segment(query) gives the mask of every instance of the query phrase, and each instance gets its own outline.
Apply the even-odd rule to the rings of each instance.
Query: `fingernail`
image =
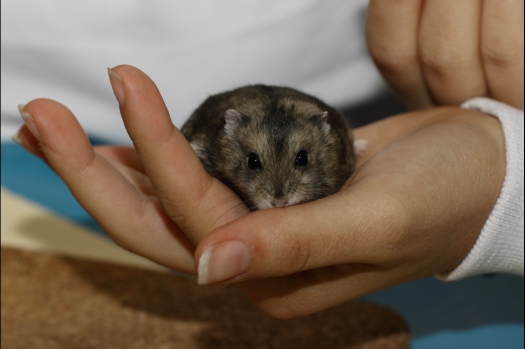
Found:
[[[204,251],[199,260],[198,271],[198,285],[210,284],[225,281],[231,279],[240,275],[247,271],[249,264],[250,257],[246,245],[239,241],[229,241],[208,248]]]
[[[36,124],[32,116],[27,112],[22,109],[26,106],[23,104],[19,104],[18,107],[21,116],[25,124],[36,139],[39,141],[41,140],[39,132],[36,126]]]
[[[110,68],[107,68],[110,81],[114,94],[118,102],[121,107],[123,105],[125,101],[125,97],[124,90],[121,78]]]
[[[16,143],[21,146],[23,145],[23,141],[21,137],[20,136],[20,131],[19,129],[16,133],[11,136],[11,139]]]

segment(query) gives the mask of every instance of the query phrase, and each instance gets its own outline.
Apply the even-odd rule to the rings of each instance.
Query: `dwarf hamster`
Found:
[[[291,88],[261,85],[250,85],[215,95],[209,97],[194,111],[181,130],[208,172],[234,190],[252,211],[275,207],[280,207],[312,201],[337,192],[354,170],[355,160],[354,145],[346,122],[337,111],[320,100]]]

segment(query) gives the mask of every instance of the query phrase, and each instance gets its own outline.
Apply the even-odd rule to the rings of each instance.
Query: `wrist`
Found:
[[[499,102],[484,98],[474,98],[464,103],[463,107],[478,110],[499,119],[504,138],[505,158],[505,176],[496,202],[483,227],[475,244],[461,264],[447,275],[438,276],[445,280],[455,280],[474,275],[486,273],[501,272],[523,275],[523,259],[524,213],[523,194],[524,190],[523,179],[523,135],[524,131],[523,112]]]

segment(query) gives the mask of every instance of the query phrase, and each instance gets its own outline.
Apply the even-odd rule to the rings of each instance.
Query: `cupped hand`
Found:
[[[173,127],[163,101],[153,82],[141,72],[128,67],[127,82],[130,89],[127,100],[121,107],[124,120],[131,133],[135,135],[137,128],[154,137],[143,140],[139,135],[133,138],[138,147],[112,146],[100,146],[93,148],[83,130],[71,111],[59,103],[51,100],[37,99],[23,106],[22,116],[25,122],[17,137],[23,147],[46,162],[63,180],[77,200],[119,246],[130,251],[144,256],[160,264],[182,272],[195,273],[193,258],[196,240],[192,243],[188,238],[202,237],[207,232],[231,219],[230,215],[245,209],[235,194],[215,179],[203,172],[202,166],[178,130]],[[193,203],[202,210],[200,218],[195,215],[185,215],[180,209],[170,207],[171,202],[176,206],[179,197],[183,197],[186,205],[188,196],[200,202]],[[168,169],[177,168],[176,172],[159,174],[170,176],[169,180],[156,173],[146,174],[142,162],[147,165],[151,162],[163,163]],[[164,181],[177,184],[163,187]],[[186,219],[196,219],[199,225],[192,221],[186,223]],[[173,142],[183,146],[173,148]],[[158,184],[156,189],[152,184],[152,180]],[[220,214],[215,214],[214,210],[220,210]],[[140,158],[137,151],[143,151]],[[224,205],[229,206],[222,211]]]
[[[200,283],[234,283],[262,309],[275,317],[286,318],[311,313],[390,286],[418,278],[449,271],[457,266],[469,251],[498,196],[505,170],[503,135],[497,120],[477,112],[453,108],[441,108],[404,114],[355,130],[356,138],[368,139],[370,145],[360,159],[357,171],[339,193],[311,203],[250,213],[238,198],[224,185],[207,174],[181,133],[173,126],[159,92],[154,84],[144,73],[130,66],[118,66],[111,79],[125,125],[135,148],[117,147],[92,148],[86,136],[70,111],[59,103],[48,100],[34,100],[24,107],[26,125],[20,131],[19,138],[25,148],[46,161],[63,179],[77,199],[120,246],[174,269],[189,272],[195,272],[193,259],[198,267]]]
[[[448,107],[400,115],[356,130],[356,138],[368,139],[372,149],[361,159],[358,169],[338,193],[311,203],[283,208],[260,211],[242,217],[211,232],[198,245],[195,255],[201,283],[236,283],[264,310],[279,317],[288,317],[317,311],[391,286],[432,275],[448,273],[458,266],[470,251],[498,197],[505,173],[505,154],[503,136],[497,119],[471,111]]]
[[[473,1],[439,0],[414,0],[392,1],[372,0],[368,10],[366,28],[369,51],[383,76],[410,109],[426,108],[435,105],[458,105],[470,97],[487,96],[521,109],[524,108],[524,2],[520,0],[499,1],[495,0]]]

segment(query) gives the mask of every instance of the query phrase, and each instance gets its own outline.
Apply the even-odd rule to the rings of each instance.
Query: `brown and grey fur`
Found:
[[[208,98],[191,116],[181,130],[210,174],[222,181],[235,191],[252,210],[291,205],[315,200],[337,192],[354,170],[355,158],[353,143],[346,123],[342,116],[334,109],[318,99],[290,88],[260,85],[252,85],[215,95]],[[252,153],[257,154],[260,160],[261,168],[253,169],[248,168],[248,156]],[[301,149],[307,152],[308,162],[306,166],[295,166],[295,160]]]

